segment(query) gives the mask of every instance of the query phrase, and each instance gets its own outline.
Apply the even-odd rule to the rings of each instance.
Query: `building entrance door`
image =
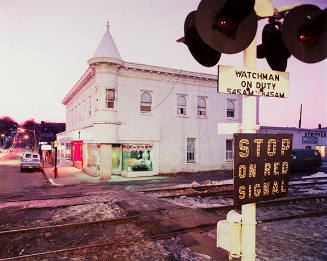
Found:
[[[83,141],[72,141],[73,147],[73,166],[77,168],[82,169],[83,167]]]

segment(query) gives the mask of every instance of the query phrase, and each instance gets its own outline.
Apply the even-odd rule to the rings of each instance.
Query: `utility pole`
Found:
[[[56,141],[54,142],[55,154],[55,159],[54,166],[55,164],[54,173],[54,178],[57,178],[57,150],[58,142]]]
[[[301,103],[300,112],[299,124],[299,128],[301,128],[302,112],[302,105]]]

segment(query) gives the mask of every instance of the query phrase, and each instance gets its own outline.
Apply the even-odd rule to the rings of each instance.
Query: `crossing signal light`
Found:
[[[188,48],[194,58],[198,62],[202,65],[207,67],[211,67],[217,64],[221,56],[221,54],[209,46],[203,41],[199,35],[195,25],[195,11],[191,11],[193,12],[189,13],[185,20],[184,27],[184,36],[176,42],[182,42],[187,45]]]
[[[196,12],[196,27],[199,34],[203,41],[217,51],[223,53],[232,54],[240,52],[247,48],[251,43],[256,35],[257,25],[257,17],[254,8],[255,0],[202,0],[200,3]]]
[[[282,38],[285,45],[292,55],[297,58],[297,59],[306,63],[316,63],[324,60],[327,56],[327,9],[322,10],[318,7],[313,5],[301,5],[293,9],[285,16],[282,28]]]
[[[281,23],[272,21],[265,25],[262,32],[262,44],[257,46],[257,58],[266,58],[267,62],[272,70],[281,71],[285,71],[287,67],[287,60],[291,55],[285,46],[282,39],[281,29],[280,31]]]

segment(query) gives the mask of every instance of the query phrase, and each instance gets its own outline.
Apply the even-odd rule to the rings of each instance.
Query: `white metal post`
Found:
[[[242,205],[242,244],[241,251],[242,261],[254,261],[256,256],[255,252],[256,232],[256,204],[254,203]],[[256,133],[256,96],[243,96],[242,105],[242,120],[241,133]],[[244,67],[255,69],[256,67],[256,36],[250,45],[244,52]]]

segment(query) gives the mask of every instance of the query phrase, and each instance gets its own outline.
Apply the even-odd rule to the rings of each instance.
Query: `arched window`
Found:
[[[151,110],[152,99],[150,94],[148,92],[144,92],[141,94],[140,107],[140,111],[143,112],[150,112]]]
[[[207,110],[206,106],[206,102],[205,98],[200,97],[198,98],[197,107],[197,115],[202,116],[206,116],[206,110]]]
[[[227,117],[234,118],[235,116],[235,108],[234,101],[230,100],[228,100],[227,103]]]
[[[186,98],[184,96],[180,95],[179,97],[178,95],[177,102],[177,114],[180,115],[186,115]]]

